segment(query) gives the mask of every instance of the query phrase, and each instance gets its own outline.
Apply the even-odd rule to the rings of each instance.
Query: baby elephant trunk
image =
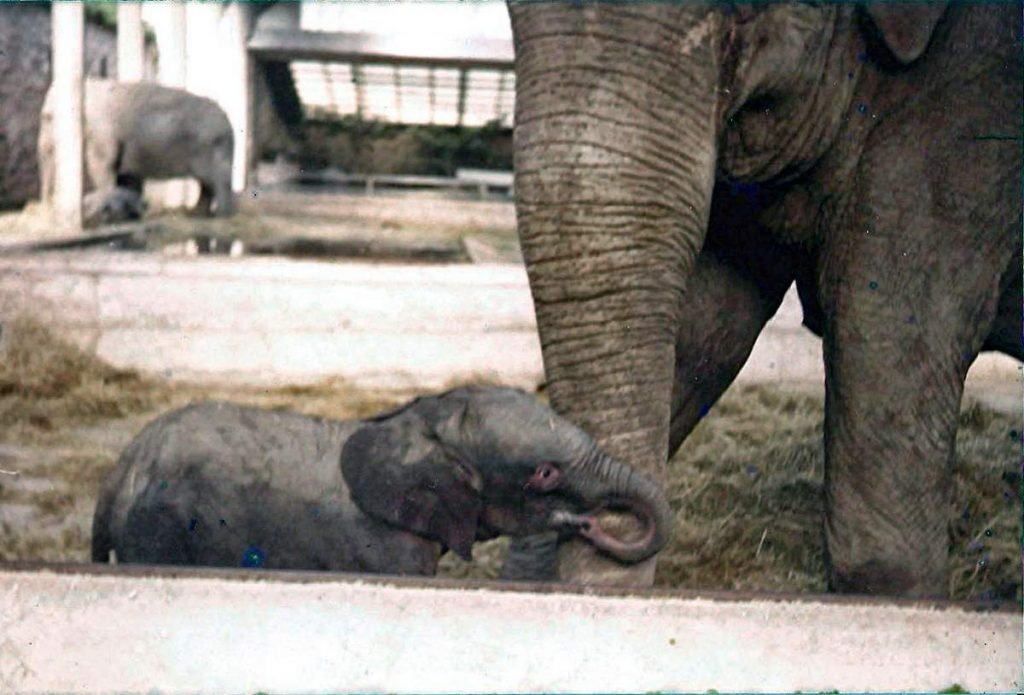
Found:
[[[622,563],[632,564],[645,560],[660,551],[670,539],[674,522],[674,516],[666,497],[658,485],[645,475],[613,459],[595,446],[585,461],[567,471],[567,487],[580,496],[590,511],[584,514],[560,512],[554,521],[578,528],[578,533],[603,552]],[[641,524],[642,529],[638,537],[620,538],[604,527],[598,517],[602,511],[625,511],[636,517]]]

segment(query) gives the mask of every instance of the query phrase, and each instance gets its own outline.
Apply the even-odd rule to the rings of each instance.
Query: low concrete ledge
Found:
[[[513,264],[411,264],[344,261],[327,263],[276,258],[170,257],[155,254],[79,252],[35,255],[0,255],[0,317],[25,310],[116,366],[144,370],[169,378],[265,384],[306,383],[339,376],[358,386],[407,389],[434,389],[459,381],[489,378],[531,389],[543,380],[543,367],[531,295],[524,267]],[[802,382],[819,388],[824,379],[820,341],[801,326],[802,311],[793,290],[761,334],[737,382]],[[1004,386],[1013,407],[1018,407],[1021,384],[1019,365],[1008,356],[986,353],[971,368],[970,379]]]
[[[490,378],[532,389],[544,378],[532,305],[524,270],[514,265],[421,265],[354,262],[321,263],[273,258],[170,258],[147,254],[91,253],[0,258],[0,309],[7,314],[25,310],[116,366],[139,369],[170,378],[268,384],[312,382],[326,377],[342,377],[359,386],[389,388],[439,388],[455,380]]]
[[[174,570],[175,578],[146,567],[119,574],[108,567],[68,567],[57,569],[0,568],[0,688],[3,692],[128,693],[570,692],[785,691],[872,691],[937,690],[957,684],[970,691],[1020,691],[1024,684],[1021,673],[1021,617],[1019,611],[973,612],[962,606],[833,598],[733,597],[542,588],[546,593],[531,593],[479,583],[399,580],[341,575],[231,571]]]

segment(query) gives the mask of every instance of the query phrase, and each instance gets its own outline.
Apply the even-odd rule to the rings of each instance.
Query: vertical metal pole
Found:
[[[459,71],[458,94],[458,116],[457,125],[462,127],[464,119],[466,96],[468,80],[468,70],[463,68]]]
[[[83,131],[84,11],[84,5],[79,2],[55,2],[51,5],[52,31],[52,62],[54,166],[54,209],[57,223],[79,232],[82,226],[83,158],[84,142]]]
[[[137,2],[120,2],[117,6],[117,38],[118,80],[122,82],[132,82],[141,81],[144,77],[144,36],[141,15],[141,4]]]

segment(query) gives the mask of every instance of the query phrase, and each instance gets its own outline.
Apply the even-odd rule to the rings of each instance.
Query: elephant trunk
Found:
[[[515,188],[519,232],[533,295],[553,406],[595,436],[611,454],[658,479],[668,451],[669,412],[679,311],[686,281],[703,243],[715,173],[717,121],[717,20],[714,11],[687,3],[629,4],[511,3],[510,8],[516,53]]]
[[[565,486],[580,497],[591,511],[583,515],[561,513],[559,522],[578,527],[580,534],[597,548],[619,561],[631,564],[647,559],[661,550],[671,537],[674,521],[674,515],[665,496],[658,485],[649,477],[613,459],[594,445],[584,460],[566,472]],[[641,522],[643,530],[639,538],[631,540],[620,539],[603,528],[596,514],[605,509],[623,509],[635,515]]]

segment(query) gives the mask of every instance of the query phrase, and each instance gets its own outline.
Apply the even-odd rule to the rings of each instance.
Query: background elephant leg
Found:
[[[235,206],[233,190],[231,184],[230,175],[226,179],[217,183],[214,188],[214,198],[215,208],[213,212],[216,216],[221,217],[229,216],[233,214],[235,210]]]
[[[214,191],[208,183],[200,181],[200,194],[196,204],[191,213],[196,216],[209,216],[213,214],[212,208],[214,197]]]
[[[745,363],[765,323],[775,314],[790,283],[782,277],[759,281],[705,248],[698,258],[695,273],[691,279],[683,312],[683,319],[677,339],[675,380],[672,398],[672,417],[670,427],[669,453],[671,457],[703,416],[731,384]]]
[[[232,183],[233,145],[230,140],[218,140],[210,151],[206,169],[207,173],[205,177],[213,195],[213,205],[211,213],[219,217],[231,216],[235,212],[235,203]]]

